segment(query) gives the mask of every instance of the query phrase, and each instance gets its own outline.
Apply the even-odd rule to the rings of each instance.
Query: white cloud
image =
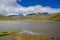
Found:
[[[31,6],[26,8],[26,7],[19,8],[21,9],[19,10],[23,13],[25,14],[23,15],[26,15],[30,13],[37,13],[41,12],[39,13],[48,12],[50,14],[60,12],[60,8],[57,9],[57,8],[45,7],[44,7],[40,5],[35,5],[37,6]]]
[[[18,11],[20,7],[23,7],[21,5],[17,5],[19,4],[15,1],[17,0],[0,0],[0,14],[6,15],[13,14],[17,14]]]
[[[14,14],[18,15],[18,13],[24,13],[22,14],[26,15],[30,13],[37,13],[41,12],[39,13],[47,12],[51,14],[52,13],[60,12],[60,8],[54,8],[48,7],[44,7],[40,5],[37,5],[28,7],[24,7],[20,5],[15,1],[17,0],[0,0],[0,14],[7,15],[16,15]],[[18,0],[21,1],[23,0]]]

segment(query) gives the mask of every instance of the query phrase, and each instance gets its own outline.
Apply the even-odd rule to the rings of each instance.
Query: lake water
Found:
[[[10,30],[10,31],[23,30],[27,30],[35,32],[40,32],[38,33],[43,32],[49,33],[47,32],[51,33],[49,32],[54,33],[52,32],[56,33],[60,33],[60,22],[21,22],[9,21],[0,21],[0,31]]]
[[[54,34],[55,36],[55,33],[57,37],[58,36],[60,38],[59,33],[60,35],[60,22],[21,22],[9,21],[0,21],[0,32],[4,31],[8,31],[6,30],[11,31],[23,30],[27,30],[32,31],[38,33],[47,33],[49,35],[50,34]],[[60,40],[60,39],[59,39],[59,40]]]

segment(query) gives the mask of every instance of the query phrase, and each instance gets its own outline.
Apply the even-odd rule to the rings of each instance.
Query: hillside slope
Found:
[[[57,14],[45,14],[47,15],[42,14],[38,14],[30,16],[16,16],[12,17],[6,16],[0,16],[0,20],[18,20],[23,21],[21,20],[26,21],[60,21],[60,13],[55,13]]]

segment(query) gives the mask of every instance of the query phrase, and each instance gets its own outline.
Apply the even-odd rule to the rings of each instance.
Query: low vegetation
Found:
[[[6,32],[0,32],[0,37],[10,35],[15,33],[13,32],[8,32],[4,31]]]
[[[0,16],[0,20],[5,20],[3,21],[8,20],[14,20],[18,21],[16,20],[23,21],[60,21],[60,13],[55,13],[57,14],[37,14],[29,16],[12,16],[14,17],[8,16]]]
[[[2,32],[0,33],[0,37],[1,37],[9,35],[13,35],[11,37],[12,40],[56,40],[56,37],[54,36],[46,36],[34,35],[30,35],[20,34],[17,32],[13,32],[7,31],[9,32],[4,31],[6,32]]]
[[[55,37],[43,36],[31,35],[27,35],[19,34],[15,34],[14,36],[13,34],[12,40],[56,40],[56,38]]]

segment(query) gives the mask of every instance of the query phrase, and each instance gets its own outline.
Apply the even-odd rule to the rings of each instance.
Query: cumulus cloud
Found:
[[[44,7],[40,5],[34,5],[36,6],[32,6],[25,8],[27,7],[24,7],[20,8],[20,10],[23,14],[24,12],[24,16],[25,15],[33,13],[39,13],[48,12],[50,14],[60,12],[60,8],[57,9],[57,8],[45,7]]]
[[[37,13],[41,12],[39,13],[47,12],[51,14],[51,13],[55,13],[60,12],[60,8],[56,8],[46,7],[48,6],[44,7],[40,5],[37,5],[28,7],[24,7],[20,5],[15,1],[17,0],[0,0],[0,14],[7,15],[18,15],[19,13],[23,13],[21,14],[26,15],[32,13]],[[23,0],[18,0],[21,1]]]
[[[20,7],[21,8],[23,6],[19,5],[18,4],[16,1],[17,0],[0,0],[0,14],[7,15],[8,15],[12,14],[10,15],[14,14],[15,15],[16,14],[17,16],[17,13]]]

